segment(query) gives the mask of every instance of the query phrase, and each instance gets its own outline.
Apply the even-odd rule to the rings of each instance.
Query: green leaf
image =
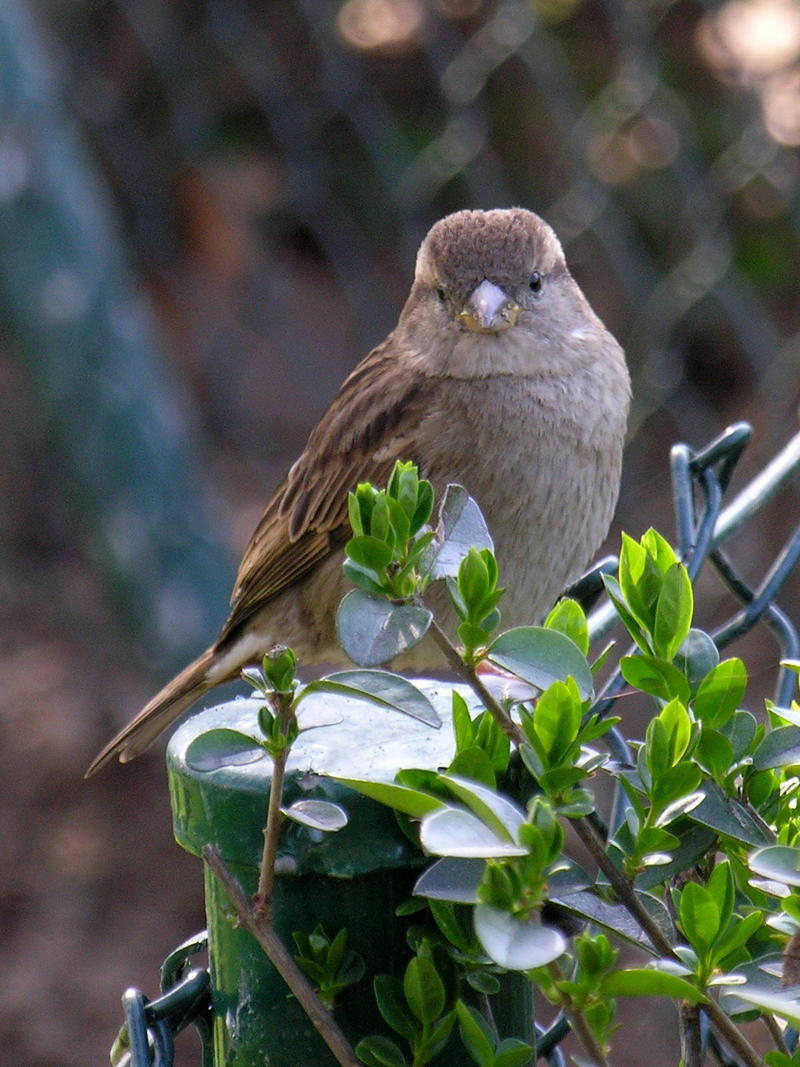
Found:
[[[733,765],[733,749],[729,740],[720,732],[716,730],[704,728],[701,732],[696,746],[693,752],[693,757],[714,779],[718,783],[722,783]]]
[[[556,959],[566,951],[567,945],[561,933],[552,927],[542,925],[538,918],[520,919],[503,910],[481,904],[476,907],[474,914],[475,931],[486,953],[500,966],[510,970],[524,970],[545,965]]]
[[[437,729],[442,725],[436,710],[424,692],[402,676],[384,671],[369,669],[351,669],[331,674],[308,684],[297,698],[296,706],[307,696],[316,693],[330,693],[400,712]]]
[[[659,718],[664,724],[668,732],[670,749],[669,761],[671,765],[676,764],[685,754],[690,742],[692,734],[692,722],[687,710],[681,701],[673,699],[659,712]]]
[[[613,972],[603,978],[599,994],[605,997],[628,996],[668,996],[694,1004],[707,1002],[707,998],[696,986],[680,976],[652,968],[632,968]]]
[[[657,568],[642,545],[623,533],[621,540],[621,546],[619,566],[619,584],[626,603],[637,622],[648,632],[652,632],[654,613],[661,582],[661,577]]]
[[[699,824],[751,847],[768,844],[770,840],[769,831],[753,817],[748,808],[733,797],[729,797],[714,782],[704,781],[703,786],[704,797],[697,808],[692,808],[689,817],[693,823]]]
[[[516,842],[519,829],[526,821],[526,815],[518,806],[500,794],[476,781],[448,773],[440,776],[440,780],[445,783],[460,800],[499,837],[512,842]]]
[[[660,811],[695,793],[702,779],[702,774],[699,768],[690,763],[679,763],[660,775],[654,781],[651,793],[653,805]]]
[[[523,626],[508,631],[498,637],[490,646],[488,659],[544,691],[555,681],[563,681],[570,677],[574,678],[578,686],[582,700],[588,699],[593,693],[593,681],[591,671],[585,657],[573,641],[559,632],[541,627]]]
[[[358,1042],[355,1048],[355,1052],[359,1059],[368,1067],[407,1067],[406,1061],[399,1047],[390,1039],[380,1035],[373,1035]]]
[[[494,546],[483,516],[477,504],[462,486],[452,484],[447,486],[440,509],[437,531],[437,540],[434,545],[435,556],[429,572],[432,578],[457,577],[461,562],[471,548],[493,550]]]
[[[739,659],[734,657],[721,662],[705,676],[698,689],[693,702],[693,709],[697,718],[709,727],[718,728],[726,723],[737,709],[743,699],[747,683],[747,672],[743,662]]]
[[[578,735],[581,726],[582,708],[577,686],[572,678],[565,682],[553,682],[542,695],[537,705],[532,721],[532,729],[541,746],[541,751],[548,759],[549,766],[557,764],[567,755]]]
[[[338,777],[335,780],[396,810],[415,818],[420,819],[444,806],[442,800],[423,792],[393,783]]]
[[[481,553],[472,546],[461,561],[458,572],[458,587],[462,600],[468,609],[480,604],[490,591],[489,572]]]
[[[631,685],[660,699],[667,700],[676,698],[684,702],[688,701],[691,693],[689,683],[681,671],[670,662],[647,654],[641,654],[622,657],[619,666],[625,680]]]
[[[800,886],[800,848],[781,845],[772,845],[753,852],[748,859],[748,865],[753,872],[764,878],[787,885]]]
[[[656,607],[653,635],[654,651],[664,659],[671,661],[690,631],[693,612],[693,594],[691,582],[686,567],[680,563],[674,563],[664,576]]]
[[[478,889],[482,880],[486,865],[483,859],[451,857],[445,857],[434,862],[420,877],[414,887],[414,894],[437,900],[449,901],[454,903],[473,904],[478,903]]]
[[[438,927],[452,945],[464,952],[471,951],[473,941],[470,930],[466,929],[465,924],[462,920],[464,909],[456,910],[452,902],[430,897],[428,903],[432,915]]]
[[[630,635],[642,651],[646,653],[650,653],[650,645],[646,628],[641,625],[629,609],[619,584],[611,575],[602,574],[602,578],[604,586],[618,616]]]
[[[753,766],[755,770],[761,770],[772,769],[800,763],[800,728],[794,725],[774,729],[766,734],[753,755]]]
[[[417,956],[408,963],[403,980],[403,991],[409,1007],[418,1020],[425,1026],[431,1025],[442,1015],[445,1005],[445,992],[444,985],[431,960],[421,956]]]
[[[581,891],[573,893],[554,895],[550,898],[572,913],[620,936],[624,939],[652,952],[652,948],[646,934],[624,905],[609,903],[592,891]],[[635,890],[636,897],[658,925],[664,935],[674,942],[675,935],[669,915],[663,903],[651,894],[643,893]]]
[[[491,1032],[481,1014],[475,1009],[466,1005],[460,998],[455,1005],[458,1019],[460,1037],[465,1048],[475,1062],[481,1067],[494,1067],[495,1063],[493,1043],[491,1039]]]
[[[700,954],[707,952],[714,942],[719,932],[720,920],[719,906],[707,889],[695,882],[688,882],[681,891],[679,906],[679,915],[681,927],[690,944]]]
[[[662,575],[666,573],[678,561],[675,551],[669,543],[658,531],[650,527],[641,538],[641,544]]]
[[[340,806],[329,801],[314,799],[304,799],[295,802],[287,808],[281,808],[284,815],[293,821],[311,828],[326,832],[335,832],[345,827],[348,821],[347,814]]]
[[[718,650],[712,638],[703,630],[696,628],[692,628],[678,650],[673,660],[675,666],[683,672],[693,689],[719,664],[720,660]]]
[[[219,728],[204,732],[195,738],[189,745],[186,752],[187,765],[197,771],[212,771],[225,766],[239,766],[252,763],[265,757],[266,751],[256,738],[236,730],[225,728]]]
[[[452,712],[454,733],[457,752],[473,745],[475,734],[475,728],[472,721],[467,704],[462,695],[457,690],[452,689]]]
[[[374,537],[367,535],[352,537],[345,546],[345,552],[348,558],[360,566],[378,572],[382,571],[391,562],[393,554],[390,546]]]
[[[492,1067],[521,1067],[530,1063],[535,1050],[529,1045],[517,1038],[505,1038],[497,1047]]]
[[[484,858],[527,855],[527,849],[513,843],[506,834],[497,833],[476,816],[463,808],[443,807],[424,818],[420,830],[420,840],[425,849],[435,855],[469,858]]]
[[[718,905],[720,917],[719,927],[722,931],[726,928],[732,916],[735,899],[735,890],[731,867],[729,862],[721,862],[716,865],[706,883],[706,888]]]
[[[387,1024],[397,1033],[413,1042],[421,1028],[408,1008],[404,992],[403,984],[397,977],[388,975],[377,975],[374,980],[373,985],[376,1002],[381,1015]]]
[[[588,655],[590,641],[586,614],[578,602],[570,598],[565,598],[558,601],[547,617],[544,624],[545,628],[555,630],[570,638],[577,646],[584,656]]]
[[[426,634],[432,619],[432,613],[425,607],[411,603],[396,603],[373,596],[361,589],[356,589],[347,594],[340,603],[336,622],[339,641],[346,654],[355,662],[364,667],[376,666],[387,662],[416,645]]]
[[[755,911],[742,918],[736,919],[717,942],[714,947],[715,958],[720,964],[728,956],[747,943],[751,936],[761,929],[764,923],[764,915],[759,911]]]
[[[457,753],[448,768],[448,773],[457,775],[480,782],[490,788],[494,788],[496,781],[495,773],[490,756],[482,749],[476,746],[472,746]]]

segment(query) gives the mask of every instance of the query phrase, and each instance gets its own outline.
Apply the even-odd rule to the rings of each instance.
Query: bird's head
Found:
[[[425,339],[436,338],[449,371],[459,373],[449,352],[480,351],[487,364],[494,353],[501,358],[525,340],[529,349],[531,333],[547,338],[552,332],[553,315],[577,298],[581,311],[589,309],[568,271],[560,243],[552,229],[534,213],[520,208],[459,211],[440,220],[429,231],[418,252],[413,288],[398,325],[403,340],[433,362],[440,362]]]

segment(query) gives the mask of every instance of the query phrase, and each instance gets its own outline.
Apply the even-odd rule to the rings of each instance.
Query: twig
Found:
[[[282,820],[281,808],[285,770],[290,750],[286,748],[273,758],[273,772],[270,786],[268,812],[256,900],[256,907],[270,920],[272,916],[272,893],[274,881],[275,862]]]
[[[638,899],[630,883],[614,864],[604,849],[595,829],[587,818],[573,819],[573,825],[577,834],[607,878],[616,895],[640,925],[650,940],[654,948],[661,954],[674,955],[670,942]]]
[[[764,1067],[764,1061],[753,1048],[719,1005],[713,1000],[709,999],[708,1002],[700,1005],[701,1010],[705,1012],[719,1034],[728,1045],[740,1058],[745,1067]]]
[[[524,737],[520,729],[504,709],[495,699],[485,686],[473,668],[465,664],[458,652],[445,633],[433,618],[430,625],[430,633],[453,671],[470,686],[507,736],[518,746],[524,742]]]
[[[773,1040],[777,1049],[786,1055],[791,1055],[785,1040],[784,1034],[777,1021],[774,1016],[766,1015],[762,1017],[765,1025]]]
[[[594,1067],[608,1067],[608,1062],[602,1050],[596,1040],[581,1011],[575,1008],[568,995],[562,992],[558,985],[565,979],[556,961],[552,961],[546,968],[554,984],[559,996],[559,1004],[570,1024],[571,1029]]]
[[[681,1046],[681,1063],[686,1067],[702,1067],[702,1048],[699,1011],[697,1005],[682,1000],[679,1009],[680,1032]]]
[[[238,881],[227,868],[216,846],[208,844],[202,848],[202,857],[226,892],[241,924],[254,937],[297,1000],[341,1067],[362,1067],[341,1029],[321,1002],[316,992],[281,941],[268,918],[253,904]]]

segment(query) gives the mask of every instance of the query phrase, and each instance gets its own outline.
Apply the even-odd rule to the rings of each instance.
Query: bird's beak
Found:
[[[501,288],[488,280],[484,280],[473,291],[468,298],[464,308],[456,317],[469,331],[483,333],[498,333],[516,324],[520,309],[519,305],[509,298]]]

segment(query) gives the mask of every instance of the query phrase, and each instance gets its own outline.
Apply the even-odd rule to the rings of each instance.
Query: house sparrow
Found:
[[[569,273],[559,241],[549,226],[532,212],[518,209],[460,211],[435,223],[420,247],[411,291],[395,329],[351,373],[310,436],[303,452],[272,496],[244,554],[233,592],[231,612],[214,644],[167,684],[91,763],[87,777],[117,755],[123,763],[139,754],[208,689],[234,679],[278,641],[294,648],[303,664],[343,660],[335,632],[336,609],[348,586],[342,572],[342,546],[348,538],[347,493],[363,480],[384,485],[397,459],[414,460],[439,494],[449,482],[461,483],[478,502],[492,532],[506,593],[501,605],[504,627],[534,622],[582,571],[606,534],[617,499],[630,389],[623,351],[595,314]],[[440,653],[427,637],[400,662],[414,671],[441,664]]]

